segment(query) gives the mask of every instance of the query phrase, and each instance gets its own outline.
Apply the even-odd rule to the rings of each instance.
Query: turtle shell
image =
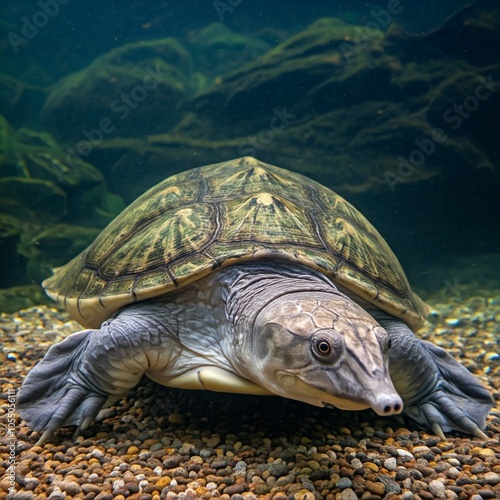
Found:
[[[43,285],[50,296],[64,305],[73,318],[84,326],[97,328],[114,313],[125,305],[164,294],[185,286],[223,267],[252,260],[271,259],[298,263],[320,271],[334,281],[390,314],[400,318],[412,327],[418,327],[423,321],[426,306],[412,291],[397,259],[382,237],[363,215],[336,193],[314,181],[299,174],[266,164],[250,157],[246,157],[185,171],[164,180],[139,197],[108,225],[90,246],[44,281]]]

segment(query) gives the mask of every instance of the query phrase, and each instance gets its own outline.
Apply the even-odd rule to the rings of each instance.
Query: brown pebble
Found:
[[[179,425],[184,423],[184,416],[179,413],[175,412],[168,416],[168,421],[173,424],[179,424]]]
[[[378,472],[379,470],[379,468],[375,463],[371,462],[365,462],[363,465],[363,467],[365,467],[374,472]]]
[[[216,436],[209,438],[206,444],[208,447],[215,448],[220,444],[221,440],[219,437]]]
[[[171,482],[171,478],[168,476],[162,476],[157,482],[156,480],[155,486],[162,488],[163,488],[166,486],[170,485]]]
[[[376,495],[384,495],[385,491],[385,487],[383,483],[380,482],[366,481],[365,486],[366,484],[366,489],[370,492]]]
[[[100,493],[101,489],[99,486],[93,484],[87,483],[81,485],[81,489],[84,494],[95,493]]]
[[[245,482],[241,483],[237,483],[233,485],[228,486],[224,488],[223,493],[229,495],[237,494],[245,492],[248,488],[248,484]]]
[[[80,486],[77,482],[67,480],[62,482],[58,483],[59,487],[69,495],[74,496],[80,494],[82,490]]]

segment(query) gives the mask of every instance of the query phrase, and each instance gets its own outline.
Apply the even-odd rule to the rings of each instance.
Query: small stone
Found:
[[[167,456],[163,462],[163,467],[166,469],[171,469],[175,468],[179,466],[183,460],[182,456],[179,454],[175,454]]]
[[[356,494],[351,488],[347,488],[342,491],[338,497],[335,497],[339,500],[356,500],[359,498]]]
[[[494,472],[487,472],[484,476],[484,480],[486,484],[495,485],[500,482],[500,475]]]
[[[421,445],[423,446],[417,446],[413,447],[413,453],[416,454],[430,453],[431,451],[429,447],[427,446]]]
[[[366,426],[363,430],[365,435],[369,437],[373,437],[375,434],[375,430],[374,428],[370,426]]]
[[[241,482],[243,483],[237,483],[233,485],[228,486],[224,488],[223,493],[228,495],[230,496],[236,494],[240,494],[244,492],[248,489],[248,486],[246,482]]]
[[[379,468],[375,463],[371,462],[365,462],[364,464],[364,468],[365,467],[371,471],[377,473],[379,470]]]
[[[398,448],[397,450],[398,456],[402,457],[405,461],[413,461],[414,459],[414,458],[413,454],[408,451],[404,449],[400,449]]]
[[[99,459],[103,457],[104,457],[104,452],[97,448],[94,448],[90,454],[90,455],[91,458],[95,458]]]
[[[287,475],[289,471],[288,465],[286,463],[280,462],[273,462],[269,467],[269,471],[271,475],[277,478],[283,476]]]
[[[81,485],[82,492],[87,495],[87,494],[91,493],[95,493],[96,494],[100,493],[101,489],[98,485],[90,484],[91,483],[86,483]]]
[[[496,499],[500,498],[497,496],[498,491],[495,492],[490,489],[479,489],[481,490],[477,490],[477,493],[483,500]]]
[[[498,353],[494,352],[487,352],[484,357],[486,361],[495,361],[499,359],[500,359],[500,355]]]
[[[69,495],[74,496],[75,496],[81,493],[81,488],[79,484],[77,482],[73,481],[66,481],[59,483],[59,487],[65,492]]]
[[[168,476],[163,476],[157,481],[155,485],[158,487],[163,489],[166,485],[167,486],[171,484],[171,478]]]
[[[210,450],[205,448],[203,449],[201,449],[199,453],[200,457],[201,457],[204,459],[206,459],[212,456],[213,454],[214,453]]]
[[[370,481],[366,481],[366,488],[369,492],[375,494],[373,495],[378,495],[383,496],[385,492],[385,487],[383,483]]]
[[[458,327],[461,323],[461,319],[451,317],[453,318],[448,318],[445,320],[446,324],[452,327]]]
[[[361,461],[357,458],[353,458],[351,462],[351,467],[355,470],[357,470],[362,469],[363,465]]]
[[[392,457],[390,457],[384,461],[384,466],[387,470],[392,471],[396,470],[397,465],[397,461],[396,458]]]
[[[173,424],[183,424],[184,422],[184,416],[176,411],[168,416],[168,421]]]
[[[295,476],[290,474],[288,475],[282,476],[278,478],[276,482],[276,486],[281,486],[279,487],[285,486],[289,484],[292,484],[295,480]]]
[[[307,462],[307,466],[313,470],[313,471],[319,469],[320,465],[316,460],[311,460]]]
[[[228,460],[218,459],[217,459],[212,462],[211,467],[215,469],[222,469],[226,467],[228,462],[226,461]]]
[[[214,437],[209,438],[206,444],[208,447],[215,448],[219,445],[221,441],[220,437],[216,436],[212,436]]]
[[[351,488],[353,483],[352,482],[349,478],[345,477],[344,477],[335,483],[336,488],[344,489]]]
[[[441,481],[437,480],[431,480],[428,486],[429,487],[429,491],[436,497],[437,497],[441,498],[446,496],[446,490],[445,486]]]
[[[495,452],[493,449],[489,448],[480,448],[477,452],[479,456],[484,457],[493,457],[495,456]],[[474,452],[478,449],[474,447],[473,452]]]
[[[66,496],[67,495],[63,492],[62,492],[60,488],[56,487],[55,487],[53,491],[48,497],[49,500],[65,500]]]

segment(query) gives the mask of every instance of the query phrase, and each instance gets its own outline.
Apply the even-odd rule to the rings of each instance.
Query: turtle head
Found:
[[[343,294],[297,292],[279,296],[263,308],[255,318],[254,331],[247,349],[251,351],[253,378],[258,378],[258,383],[275,394],[319,406],[331,405],[344,410],[360,410],[370,407],[379,415],[399,414],[403,408],[402,400],[396,391],[390,378],[388,368],[388,352],[390,345],[388,333],[362,308]]]

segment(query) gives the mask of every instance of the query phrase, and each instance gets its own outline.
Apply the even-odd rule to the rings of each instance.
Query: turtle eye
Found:
[[[311,343],[311,347],[313,354],[317,360],[326,363],[330,363],[334,361],[339,355],[342,349],[341,344],[342,343],[341,339],[334,335],[319,334],[313,338]]]
[[[318,339],[316,342],[316,349],[318,353],[325,356],[329,355],[331,351],[331,347],[329,342],[323,339]]]

